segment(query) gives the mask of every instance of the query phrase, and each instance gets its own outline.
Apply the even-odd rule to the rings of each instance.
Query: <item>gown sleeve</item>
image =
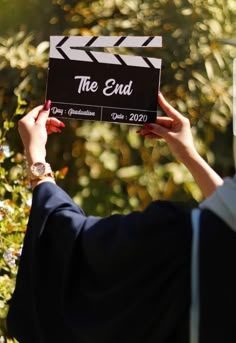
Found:
[[[168,202],[160,201],[153,202],[142,212],[133,212],[128,215],[115,215],[104,218],[86,216],[81,208],[77,206],[67,194],[55,184],[45,182],[35,188],[33,195],[33,201],[14,293],[11,302],[8,317],[8,327],[10,334],[23,343],[65,342],[76,343],[92,343],[167,342],[184,343],[188,341],[188,322],[189,294],[191,233],[189,213]]]

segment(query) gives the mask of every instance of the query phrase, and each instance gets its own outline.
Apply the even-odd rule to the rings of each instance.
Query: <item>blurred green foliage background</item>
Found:
[[[26,177],[22,147],[17,131],[17,119],[29,108],[44,102],[46,85],[50,35],[163,35],[163,49],[134,49],[130,50],[106,49],[110,52],[151,56],[163,59],[161,90],[177,109],[186,115],[191,121],[196,144],[199,152],[217,171],[223,177],[234,173],[232,154],[232,72],[233,59],[236,55],[236,47],[221,43],[221,39],[235,39],[235,0],[127,0],[92,0],[88,1],[62,0],[0,0],[0,143],[2,147],[0,153],[0,331],[0,343],[8,342],[5,319],[17,269],[16,261],[25,230],[30,206],[31,192]],[[184,202],[185,206],[193,206],[203,198],[187,169],[175,160],[164,142],[146,142],[136,132],[138,126],[133,126],[71,120],[65,121],[66,127],[62,134],[50,136],[48,143],[48,160],[57,172],[58,182],[88,214],[103,216],[116,212],[126,213],[134,209],[142,209],[153,199],[168,199]]]

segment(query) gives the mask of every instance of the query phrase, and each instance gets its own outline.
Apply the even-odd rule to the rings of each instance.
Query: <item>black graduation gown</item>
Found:
[[[191,238],[192,238],[190,217],[189,212],[169,202],[161,201],[152,202],[143,212],[134,212],[128,215],[115,215],[105,218],[86,217],[83,212],[64,191],[54,184],[45,182],[34,189],[33,201],[15,288],[7,320],[9,333],[23,343],[142,343],[187,343],[189,336],[190,272]]]
[[[200,326],[199,343],[236,343],[236,267],[236,233],[219,218],[210,211],[204,210],[201,217],[200,236],[199,255],[200,277],[199,281],[200,287]]]

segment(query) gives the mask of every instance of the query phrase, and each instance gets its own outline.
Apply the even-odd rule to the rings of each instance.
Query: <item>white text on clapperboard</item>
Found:
[[[115,79],[111,78],[105,82],[105,86],[103,89],[103,94],[106,96],[111,96],[115,94],[122,95],[126,95],[128,96],[132,94],[133,90],[132,86],[133,82],[131,79],[128,84],[121,84],[117,83]],[[73,78],[79,80],[78,89],[78,93],[80,94],[83,92],[97,92],[99,86],[97,81],[92,81],[90,76],[76,76]]]

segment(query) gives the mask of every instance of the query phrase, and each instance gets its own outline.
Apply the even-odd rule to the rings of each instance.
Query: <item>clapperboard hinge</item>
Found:
[[[125,37],[113,36],[109,37],[103,36],[95,37],[79,36],[81,37],[67,36],[51,36],[50,58],[54,58],[67,59],[88,62],[106,63],[111,64],[132,66],[161,69],[161,59],[129,55],[116,54],[94,51],[83,50],[82,47],[147,47],[162,46],[162,41],[161,37],[131,37],[133,36]]]

